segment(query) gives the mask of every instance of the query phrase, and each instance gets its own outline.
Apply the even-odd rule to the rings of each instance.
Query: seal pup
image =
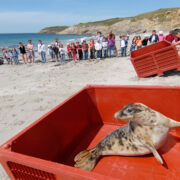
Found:
[[[99,157],[101,156],[110,155],[133,156],[137,156],[144,155],[152,153],[159,162],[163,165],[163,161],[157,150],[159,148],[163,145],[165,141],[169,131],[172,128],[180,127],[180,122],[175,121],[152,109],[141,103],[133,103],[128,105],[127,105],[115,114],[115,118],[123,120],[129,120],[129,123],[110,133],[97,144],[94,148],[87,150],[83,151],[76,155],[74,159],[75,163],[74,167],[78,167],[85,170],[90,171],[94,168]]]

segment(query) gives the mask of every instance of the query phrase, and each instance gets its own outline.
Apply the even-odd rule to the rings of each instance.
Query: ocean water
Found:
[[[75,35],[63,35],[51,34],[47,34],[29,33],[21,33],[15,34],[16,33],[12,34],[0,34],[0,48],[11,48],[15,47],[16,48],[18,47],[18,43],[21,42],[27,45],[28,40],[32,40],[32,42],[34,45],[35,49],[37,49],[38,40],[42,40],[46,45],[53,43],[55,38],[56,38],[60,39],[58,40],[65,44],[68,42],[73,42],[81,39],[81,38],[85,39],[89,39],[90,38],[89,36]],[[0,51],[1,53],[1,49]]]

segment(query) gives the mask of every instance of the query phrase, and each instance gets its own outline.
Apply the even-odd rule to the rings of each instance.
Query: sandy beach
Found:
[[[4,65],[0,66],[0,80],[1,84],[0,93],[0,145],[12,137],[57,105],[88,84],[109,85],[156,85],[175,86],[180,85],[180,73],[177,72],[166,77],[165,76],[159,77],[158,76],[154,77],[139,79],[134,70],[129,57],[118,57],[114,58],[109,58],[102,60],[86,60],[75,62],[71,61],[66,63],[54,63],[50,62],[45,64],[39,63],[23,65]],[[9,178],[1,167],[0,169],[0,179],[5,180]]]

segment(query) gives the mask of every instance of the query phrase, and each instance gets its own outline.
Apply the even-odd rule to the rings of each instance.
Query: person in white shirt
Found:
[[[97,32],[97,35],[96,40],[99,40],[101,45],[103,43],[103,39],[104,37],[101,32]],[[101,57],[99,58],[102,58],[102,49],[101,52]]]
[[[127,52],[126,54],[127,50],[127,41],[125,36],[121,36],[123,37],[120,36],[120,43],[121,50],[121,54],[122,58],[124,56],[126,56]]]
[[[45,46],[40,39],[38,42],[38,51],[40,54],[42,59],[42,63],[45,63],[46,61],[46,53]]]
[[[63,44],[60,44],[59,49],[61,60],[62,61],[64,62],[65,60],[65,47],[64,49]]]
[[[108,43],[105,37],[103,39],[102,45],[104,57],[105,58],[109,57],[108,56],[108,50],[106,49],[108,49],[107,45]]]
[[[100,40],[97,40],[96,45],[95,43],[95,48],[97,52],[97,59],[101,59],[102,55],[102,43],[101,45]]]

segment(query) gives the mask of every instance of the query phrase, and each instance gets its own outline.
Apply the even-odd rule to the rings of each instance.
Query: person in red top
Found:
[[[165,37],[167,38],[165,38],[167,41],[172,43],[173,41],[177,42],[179,39],[177,38],[180,38],[180,29],[176,29],[178,30],[170,31],[170,34]]]
[[[95,50],[96,52],[95,47],[95,43],[93,39],[91,39],[89,44],[90,52],[90,59],[95,59]]]
[[[84,59],[87,60],[88,60],[88,49],[89,47],[85,40],[84,39],[82,46],[83,53],[84,55]]]
[[[82,60],[83,59],[82,46],[77,40],[76,45],[77,49],[79,58],[79,60]]]
[[[71,48],[70,44],[68,42],[67,45],[67,53],[69,60],[72,59]]]
[[[72,56],[74,61],[77,61],[77,48],[73,42],[71,45],[71,50]]]

